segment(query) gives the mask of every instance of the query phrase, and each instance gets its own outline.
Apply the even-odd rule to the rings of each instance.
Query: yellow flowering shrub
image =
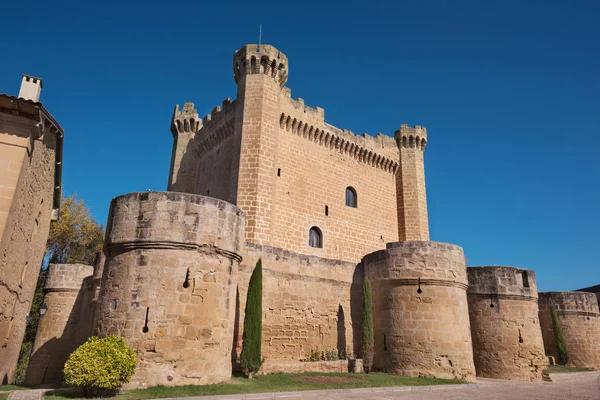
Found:
[[[64,367],[65,385],[83,388],[86,396],[91,397],[115,396],[124,383],[128,383],[135,371],[137,361],[134,349],[126,343],[124,339],[114,336],[103,338],[91,337],[71,354]]]

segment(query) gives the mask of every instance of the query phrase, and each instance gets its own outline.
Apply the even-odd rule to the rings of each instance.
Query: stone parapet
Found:
[[[458,246],[437,242],[418,241],[410,242],[388,243],[386,249],[370,254],[363,258],[365,275],[372,282],[375,347],[374,367],[388,372],[400,375],[456,379],[475,380],[475,374],[466,294],[467,284],[465,258],[462,249]]]
[[[474,357],[477,376],[489,378],[540,381],[547,362],[544,353],[544,347],[538,315],[537,292],[534,271],[510,267],[492,266],[490,267],[467,267],[469,286],[467,293]]]
[[[98,310],[97,332],[101,337],[114,334],[122,337],[135,348],[138,359],[137,370],[128,387],[146,387],[160,385],[211,384],[231,378],[231,355],[238,270],[245,223],[244,213],[236,207],[223,201],[208,197],[174,192],[150,192],[146,193],[133,193],[115,198],[111,204],[105,246],[107,253],[102,291]]]
[[[578,292],[541,292],[539,296],[539,314],[546,355],[553,356],[558,360],[556,344],[551,316],[551,309],[555,308],[570,358],[568,365],[584,368],[600,369],[600,314],[596,297],[594,293]]]

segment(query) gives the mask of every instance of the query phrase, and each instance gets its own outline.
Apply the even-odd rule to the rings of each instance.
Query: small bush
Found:
[[[96,337],[90,338],[70,355],[64,367],[65,385],[83,388],[86,397],[106,397],[116,395],[123,384],[129,382],[136,368],[136,356],[134,350],[121,338],[114,336],[101,339]]]

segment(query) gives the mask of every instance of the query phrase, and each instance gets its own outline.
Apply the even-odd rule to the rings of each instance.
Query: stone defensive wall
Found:
[[[92,266],[77,264],[50,264],[47,279],[44,290],[45,294],[42,303],[46,308],[45,314],[41,316],[26,376],[26,383],[31,385],[50,384],[61,384],[63,380],[63,367],[70,354],[90,336],[93,316],[89,308],[93,294],[93,283],[92,276],[95,270]]]
[[[363,258],[365,273],[372,285],[375,346],[374,368],[399,375],[474,380],[475,375],[467,299],[467,279],[465,258],[462,248],[449,244],[427,241],[388,243],[386,249],[369,254]]]
[[[535,381],[541,380],[543,370],[547,364],[538,314],[538,301],[535,273],[531,270],[500,266],[467,267],[469,287],[467,293],[475,366],[478,377]]]
[[[280,115],[279,124],[281,130],[300,136],[321,146],[336,150],[363,163],[394,173],[398,169],[399,155],[397,142],[393,137],[380,133],[375,136],[365,134],[359,135],[347,130],[338,128],[325,122],[324,110],[319,107],[313,108],[304,104],[304,100],[300,98],[296,99],[291,99],[291,91],[288,87],[282,91],[280,102]],[[426,134],[424,140],[426,141]]]
[[[237,361],[241,352],[244,314],[248,282],[258,259],[262,258],[263,274],[263,303],[262,354],[265,360],[261,372],[281,372],[284,367],[296,372],[326,371],[330,368],[347,371],[348,363],[322,363],[305,361],[311,351],[337,351],[341,358],[360,356],[360,345],[362,318],[362,294],[363,272],[361,266],[354,263],[303,255],[273,247],[247,244],[243,254],[244,258],[240,270],[238,303],[234,336],[233,360]]]
[[[110,209],[105,244],[106,258],[101,297],[97,315],[97,331],[100,336],[114,334],[122,337],[135,348],[138,359],[137,371],[128,387],[144,387],[160,385],[211,384],[230,378],[232,369],[231,356],[238,271],[243,247],[245,216],[241,210],[231,204],[214,198],[174,192],[146,192],[127,194],[113,199]]]
[[[546,355],[555,357],[558,363],[556,344],[551,316],[551,307],[556,310],[569,355],[569,365],[584,368],[600,369],[600,314],[596,297],[594,293],[578,292],[541,292],[539,296],[539,315],[545,347]]]

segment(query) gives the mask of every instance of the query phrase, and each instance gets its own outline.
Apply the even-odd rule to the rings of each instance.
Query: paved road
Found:
[[[214,400],[237,399],[268,399],[305,400],[342,400],[363,399],[386,400],[406,400],[410,399],[427,400],[500,400],[522,399],[543,400],[600,400],[600,371],[592,372],[552,374],[553,383],[536,383],[479,379],[477,385],[451,385],[440,387],[433,386],[427,387],[357,389],[307,392],[279,393],[227,396],[213,396]],[[197,400],[207,400],[207,397],[196,397]]]

